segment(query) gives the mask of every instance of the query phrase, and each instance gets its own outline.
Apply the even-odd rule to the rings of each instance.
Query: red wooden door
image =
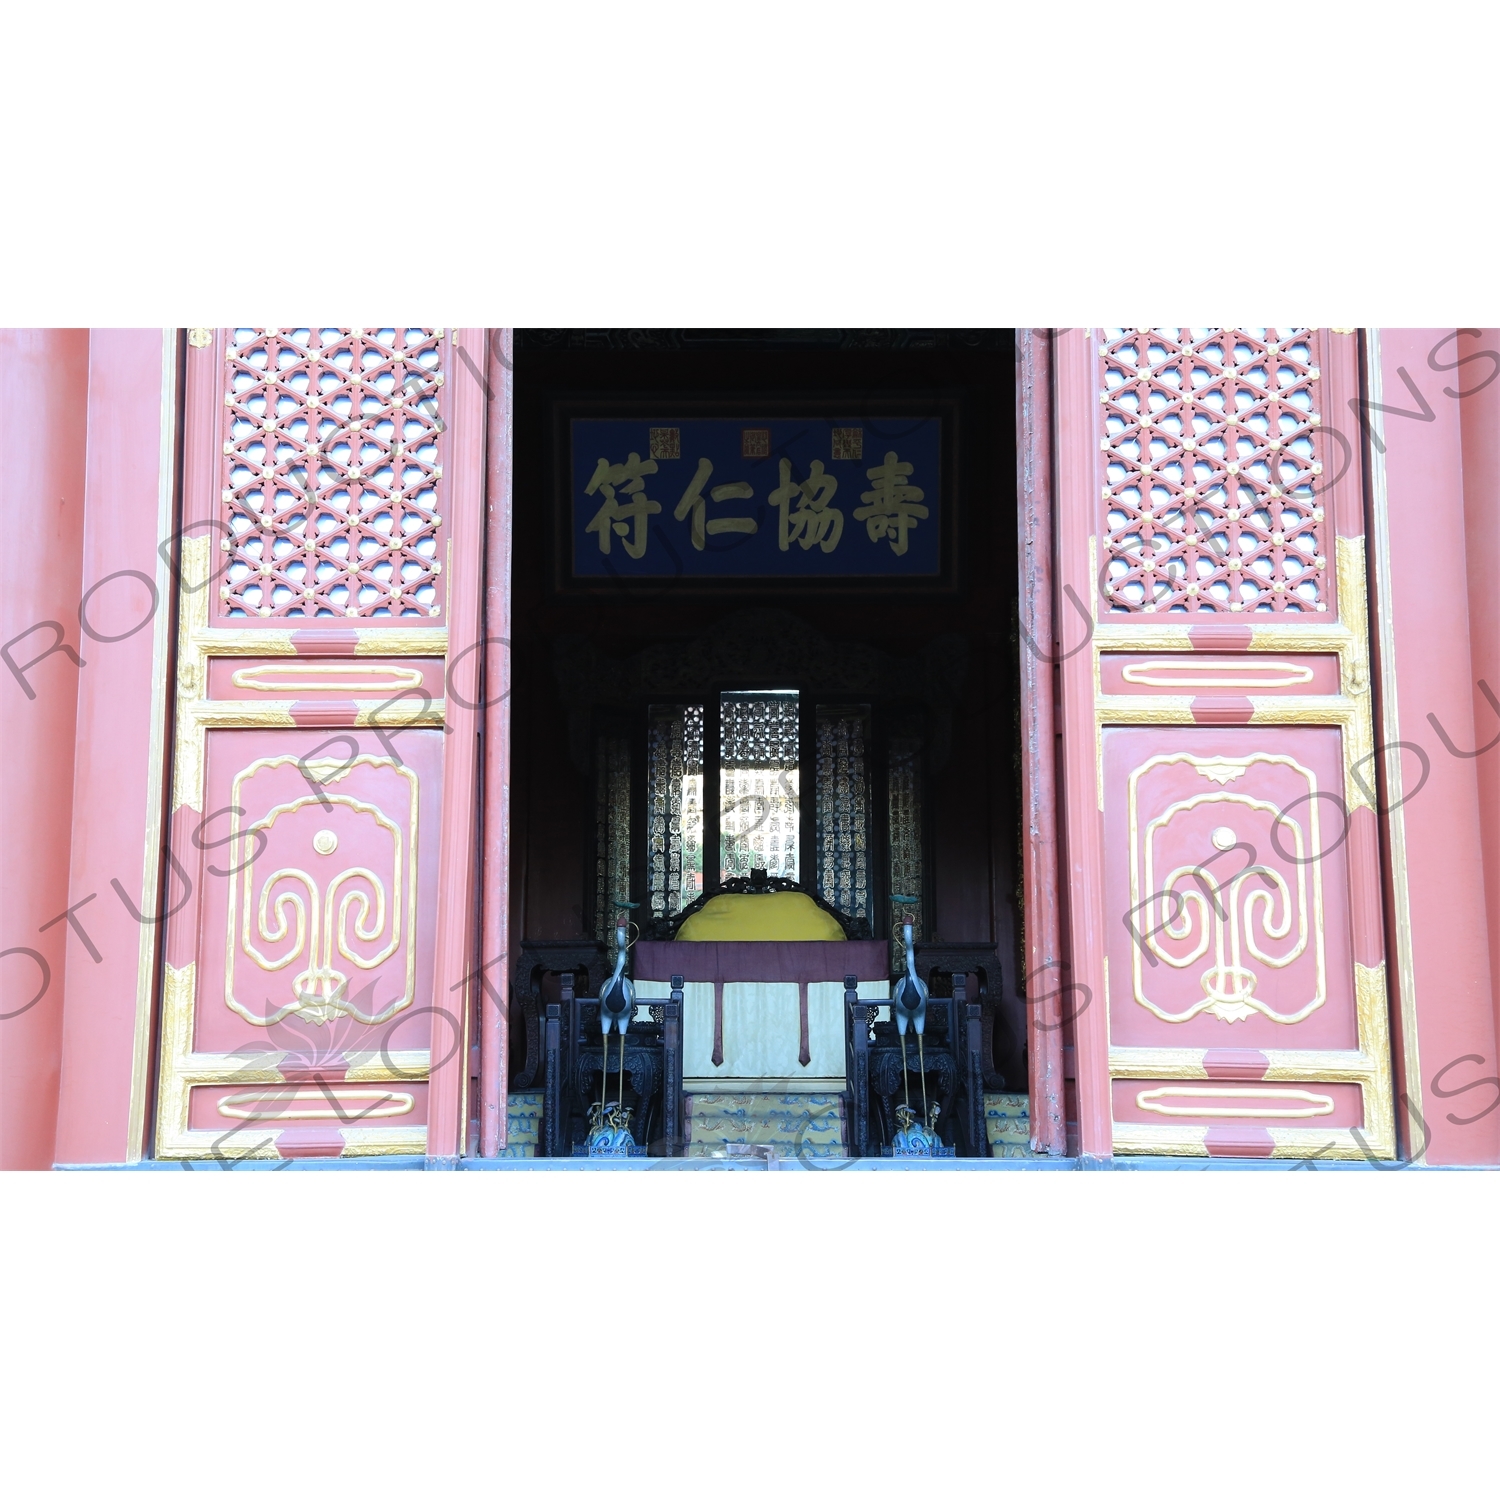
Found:
[[[169,906],[155,1149],[163,1157],[459,1153],[464,1143],[474,939],[476,703],[479,622],[485,398],[454,355],[471,348],[483,368],[481,331],[429,329],[192,330],[187,358]]]
[[[1079,1141],[1082,1151],[1261,1156],[1390,1157],[1395,1148],[1379,881],[1362,492],[1358,456],[1323,423],[1357,392],[1357,340],[1350,330],[1069,330],[1056,337],[1058,638],[1071,649],[1060,666],[1063,797]]]

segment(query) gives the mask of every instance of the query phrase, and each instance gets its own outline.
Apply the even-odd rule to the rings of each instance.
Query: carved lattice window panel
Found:
[[[225,373],[222,514],[230,530],[222,545],[231,555],[220,597],[220,618],[396,619],[408,625],[442,616],[438,438],[444,427],[438,410],[442,329],[324,329],[235,329],[228,335]]]
[[[890,909],[892,932],[899,935],[901,923],[911,922],[915,940],[924,937],[922,802],[922,743],[916,739],[892,739],[889,748],[888,786]],[[905,957],[899,936],[892,939],[892,967],[899,968]],[[896,901],[897,896],[916,897],[916,901]]]
[[[868,712],[818,708],[816,724],[816,844],[818,889],[824,899],[852,918],[869,917],[869,792],[867,762]]]
[[[726,768],[759,768],[795,770],[799,764],[799,709],[797,692],[788,691],[771,694],[737,693],[721,695],[721,763]]]
[[[704,711],[702,705],[651,705],[648,718],[646,808],[648,823],[648,886],[651,917],[671,916],[691,902],[702,891],[703,781],[703,743]]]
[[[1105,329],[1101,357],[1102,448],[1107,529],[1104,588],[1115,613],[1318,613],[1328,611],[1331,590],[1315,436],[1322,419],[1317,407],[1317,338],[1311,329]]]
[[[799,695],[793,691],[765,693],[724,693],[720,701],[720,879],[748,877],[755,868],[764,868],[769,875],[797,879],[800,823],[799,766]]]
[[[601,735],[596,742],[596,796],[597,818],[596,843],[596,937],[602,940],[613,930],[621,911],[627,909],[631,894],[630,879],[630,801],[631,771],[629,742],[621,738]]]

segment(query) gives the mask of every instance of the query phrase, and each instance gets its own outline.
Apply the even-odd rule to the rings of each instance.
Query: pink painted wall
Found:
[[[1500,730],[1491,713],[1477,714],[1477,679],[1484,675],[1498,694],[1493,566],[1496,481],[1495,396],[1489,391],[1461,399],[1444,393],[1474,388],[1494,366],[1486,359],[1457,372],[1435,371],[1428,355],[1443,364],[1486,344],[1466,337],[1440,345],[1447,329],[1382,329],[1380,345],[1383,404],[1417,415],[1384,414],[1391,544],[1389,557],[1395,660],[1381,665],[1395,676],[1400,739],[1420,745],[1430,759],[1430,777],[1418,792],[1419,766],[1414,752],[1403,755],[1409,800],[1404,807],[1417,1032],[1421,1069],[1419,1109],[1432,1136],[1425,1157],[1432,1164],[1500,1162],[1500,1092],[1500,1074],[1491,943],[1495,928],[1495,768],[1487,760],[1456,757],[1446,749],[1432,722],[1434,716],[1455,746],[1472,751]],[[1432,413],[1427,419],[1401,376],[1404,369]],[[1413,1146],[1421,1147],[1421,1129],[1412,1126]]]
[[[80,553],[83,529],[88,334],[86,330],[0,330],[0,493],[11,565],[0,599],[0,638],[30,689],[29,695],[10,666],[0,664],[3,775],[0,785],[0,949],[31,948],[50,968],[50,983],[40,1000],[26,1008],[43,981],[35,959],[17,952],[0,960],[0,1034],[0,1168],[45,1168],[53,1162],[67,957],[73,948],[66,922],[39,931],[67,908],[76,704],[81,669],[61,649],[26,667],[60,639],[53,629],[32,630],[40,621],[58,621],[66,648],[90,661],[78,624]]]
[[[77,913],[101,957],[95,962],[76,935],[70,936],[56,1160],[65,1163],[126,1161],[138,1158],[142,1143],[128,1134],[137,1016],[138,974],[154,964],[155,928],[136,920],[125,899],[147,917],[156,915],[157,832],[149,816],[149,789],[160,791],[161,766],[150,765],[154,725],[166,712],[165,656],[159,667],[152,657],[170,622],[173,580],[157,549],[172,528],[160,514],[164,330],[107,330],[92,333],[88,393],[89,446],[85,498],[82,592],[94,589],[85,613],[95,635],[123,640],[86,640],[89,668],[79,675],[73,806],[90,814],[75,817],[71,837],[70,902],[96,897]],[[182,896],[181,881],[169,880],[168,906]]]
[[[1500,592],[1495,575],[1496,542],[1500,537],[1500,327],[1460,335],[1437,356],[1442,365],[1482,350],[1488,353],[1447,376],[1445,388],[1459,391],[1463,417],[1465,552],[1470,621],[1469,646],[1474,682],[1473,708],[1477,738],[1467,749],[1492,746],[1475,759],[1492,991],[1496,1018],[1496,1035],[1500,1036],[1500,904],[1500,716],[1480,686],[1482,682],[1500,700]],[[1470,1096],[1481,1106],[1489,1099],[1479,1090]],[[1500,1066],[1486,1071],[1500,1074]]]

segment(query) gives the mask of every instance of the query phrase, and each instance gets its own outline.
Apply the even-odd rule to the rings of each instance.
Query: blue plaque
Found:
[[[580,579],[704,579],[937,578],[941,568],[941,418],[573,418],[571,424],[572,577]]]

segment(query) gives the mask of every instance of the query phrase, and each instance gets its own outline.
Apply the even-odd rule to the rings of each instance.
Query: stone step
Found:
[[[499,1153],[499,1157],[515,1159],[536,1157],[540,1137],[543,1103],[543,1092],[539,1090],[507,1095],[507,1144]]]
[[[1029,1145],[1029,1096],[1023,1093],[984,1094],[984,1108],[987,1137],[993,1158],[1020,1159],[1034,1157]]]
[[[720,1157],[757,1155],[844,1157],[847,1153],[844,1098],[842,1094],[725,1094],[688,1094],[685,1099],[685,1129],[688,1155]],[[1034,1156],[1029,1147],[1029,1098],[1024,1092],[984,1095],[986,1131],[993,1158],[1024,1159]],[[500,1156],[508,1158],[536,1157],[543,1109],[540,1090],[509,1094],[507,1144]]]
[[[759,1093],[687,1094],[685,1101],[686,1154],[691,1157],[728,1157],[744,1155],[844,1157],[847,1153],[844,1096],[836,1093],[779,1094]]]

